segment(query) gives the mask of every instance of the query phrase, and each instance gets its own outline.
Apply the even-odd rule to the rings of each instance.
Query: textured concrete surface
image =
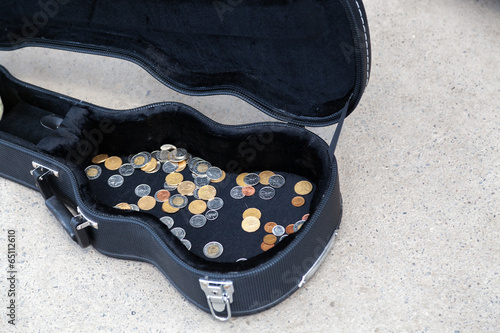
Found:
[[[366,0],[366,6],[372,35],[373,63],[371,82],[357,110],[347,119],[337,152],[345,210],[338,241],[315,277],[303,288],[279,305],[263,313],[219,323],[187,302],[154,267],[148,264],[112,259],[101,255],[91,248],[83,250],[71,241],[45,207],[39,194],[6,180],[0,180],[0,331],[35,332],[220,332],[224,331],[341,332],[498,332],[500,328],[500,170],[499,63],[500,5],[499,1],[445,0]],[[23,49],[13,52],[0,52],[0,62],[22,80],[107,107],[123,109],[159,101],[176,100],[190,104],[221,123],[235,123],[267,120],[266,116],[232,97],[192,98],[173,93],[135,65],[114,59],[43,49]],[[16,230],[18,282],[17,287],[17,327],[7,325],[7,229]],[[313,129],[327,140],[331,136],[333,128]]]

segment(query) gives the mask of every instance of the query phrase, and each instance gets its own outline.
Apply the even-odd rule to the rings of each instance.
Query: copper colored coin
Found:
[[[310,214],[305,214],[302,218],[302,220],[307,221],[308,217],[309,219]]]
[[[287,234],[290,234],[294,233],[294,224],[289,224],[285,229]]]
[[[243,219],[244,219],[250,216],[257,217],[255,218],[260,219],[262,214],[260,210],[256,208],[247,208],[243,213]]]
[[[122,160],[121,158],[116,156],[112,156],[105,160],[105,167],[109,170],[118,170],[119,168],[122,164]]]
[[[148,211],[154,208],[156,204],[156,200],[153,197],[149,196],[145,196],[141,198],[140,198],[137,204],[140,209],[146,211]]]
[[[274,175],[274,172],[266,170],[267,171],[262,171],[259,175],[260,179],[260,183],[264,185],[269,185],[269,178]]]
[[[304,198],[300,196],[297,196],[293,198],[291,202],[292,202],[292,205],[296,207],[300,207],[304,205],[305,204],[305,200]]]
[[[270,249],[274,247],[274,244],[270,245],[263,242],[261,245],[261,249],[264,251],[268,251]]]
[[[251,195],[255,194],[255,188],[251,186],[244,186],[242,189],[242,193],[246,196],[253,196]]]
[[[248,176],[248,173],[243,173],[239,175],[238,175],[236,179],[236,183],[240,186],[244,187],[248,185],[244,182],[244,178],[247,174]]]
[[[272,245],[276,243],[277,239],[277,237],[276,236],[272,234],[267,234],[269,235],[264,236],[263,241],[265,244]]]
[[[114,208],[115,208],[123,210],[132,210],[132,206],[131,208],[130,204],[126,203],[120,203],[114,206]]]
[[[272,233],[272,229],[277,225],[275,222],[269,222],[265,224],[264,229],[266,232],[271,233]]]
[[[109,158],[110,157],[106,154],[99,154],[92,159],[92,163],[95,164],[99,164],[105,162],[105,160]]]
[[[166,201],[170,198],[170,192],[167,190],[160,190],[156,192],[156,199],[161,202],[165,202]]]
[[[172,214],[177,212],[180,210],[177,208],[175,208],[170,205],[168,201],[165,201],[162,205],[162,209],[165,213],[169,213]]]

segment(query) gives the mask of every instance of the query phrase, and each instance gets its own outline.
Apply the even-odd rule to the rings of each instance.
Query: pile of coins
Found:
[[[223,182],[226,178],[226,172],[202,158],[193,156],[183,148],[178,148],[170,144],[164,144],[158,150],[151,152],[141,152],[124,158],[102,154],[95,156],[92,160],[93,164],[84,169],[89,180],[96,180],[102,175],[101,164],[108,170],[118,172],[107,179],[108,186],[112,188],[120,188],[124,183],[126,178],[137,172],[143,172],[147,174],[158,173],[161,169],[166,175],[162,188],[153,193],[152,189],[150,184],[140,184],[135,187],[134,192],[138,202],[120,202],[115,204],[114,208],[123,210],[144,211],[150,211],[159,205],[165,214],[174,214],[185,208],[193,215],[189,218],[189,226],[198,229],[204,227],[208,222],[216,220],[219,216],[219,211],[224,205],[223,199],[217,196],[216,184]],[[230,189],[230,197],[239,200],[256,195],[263,200],[270,200],[274,198],[277,190],[283,187],[287,180],[281,175],[267,170],[259,173],[243,173],[237,176],[236,185]],[[297,232],[307,219],[308,214],[298,221],[285,227],[269,221],[263,228],[269,234],[264,237],[261,247],[262,251],[267,251],[289,234]],[[250,233],[258,231],[261,227],[262,212],[256,208],[249,208],[243,212],[241,226],[245,232]],[[192,246],[191,242],[185,238],[187,234],[185,229],[180,227],[174,227],[175,222],[172,216],[167,215],[159,218],[161,222],[165,224],[176,237],[191,251]],[[304,197],[313,191],[313,185],[307,181],[299,181],[294,188],[296,195],[291,201],[293,207],[302,207],[305,203]],[[223,245],[217,241],[210,241],[203,248],[203,255],[210,259],[215,259],[221,256],[224,250]],[[185,179],[181,172],[188,168],[193,179]],[[262,185],[259,191],[255,190],[258,184]],[[241,257],[238,261],[247,259]]]

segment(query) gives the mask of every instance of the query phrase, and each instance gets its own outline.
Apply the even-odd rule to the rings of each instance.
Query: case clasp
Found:
[[[210,310],[213,316],[217,319],[221,321],[226,321],[231,318],[231,305],[230,305],[233,301],[233,297],[234,289],[232,281],[216,281],[205,279],[201,279],[199,280],[201,288],[205,293]],[[216,314],[224,311],[225,310],[227,311],[227,315],[223,317]]]

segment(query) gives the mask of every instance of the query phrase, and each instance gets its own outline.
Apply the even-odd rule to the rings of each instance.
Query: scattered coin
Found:
[[[206,185],[206,186],[201,187],[198,192],[198,195],[201,199],[206,200],[210,200],[214,199],[217,193],[216,188],[210,185]]]
[[[117,188],[123,185],[124,181],[124,178],[120,175],[113,175],[109,177],[108,181],[108,185],[113,188]]]
[[[198,196],[199,188],[196,188],[193,192],[193,197],[198,200],[199,198],[200,200],[199,194]]]
[[[238,175],[236,179],[236,183],[240,186],[243,187],[248,185],[244,182],[244,177],[248,175],[248,173],[243,173],[239,175]]]
[[[150,172],[156,169],[158,164],[157,160],[153,157],[152,157],[149,162],[142,167],[140,169],[145,172]]]
[[[261,224],[259,219],[253,216],[249,216],[244,219],[243,220],[241,225],[243,230],[250,233],[253,232],[257,231],[260,227],[260,223]]]
[[[160,148],[161,151],[171,151],[177,149],[177,147],[171,144],[163,144]]]
[[[195,177],[194,178],[194,184],[199,187],[205,186],[210,184],[210,179],[208,177],[204,176],[197,176]]]
[[[163,189],[157,191],[154,196],[157,201],[159,202],[163,202],[167,201],[170,197],[170,192],[167,190]]]
[[[275,222],[269,222],[264,225],[264,230],[268,233],[272,233],[273,228],[277,225]]]
[[[301,221],[296,222],[294,225],[293,231],[296,232],[298,232],[302,227],[305,222],[304,220],[299,220]]]
[[[199,228],[203,227],[206,223],[207,220],[205,216],[200,214],[199,216],[198,214],[192,216],[189,221],[190,225],[195,228]]]
[[[242,193],[246,196],[253,196],[251,195],[255,194],[255,188],[251,186],[244,186],[242,189]]]
[[[226,172],[222,170],[222,176],[219,178],[211,181],[214,183],[219,183],[223,181],[226,177]]]
[[[261,216],[261,211],[259,209],[255,208],[247,208],[243,213],[243,219],[244,219],[249,216],[253,216],[260,220]]]
[[[188,198],[180,194],[177,194],[170,197],[168,203],[174,208],[176,208],[181,209],[187,206],[188,202]]]
[[[310,214],[305,214],[302,218],[302,220],[307,221],[308,217],[309,219]]]
[[[208,210],[205,215],[206,219],[209,220],[215,220],[217,219],[219,214],[218,213],[216,210]]]
[[[266,185],[270,185],[269,182],[269,180],[271,176],[275,175],[275,173],[271,171],[265,170],[267,171],[263,171],[259,174],[260,182],[261,184]]]
[[[146,173],[151,174],[155,173],[159,171],[161,167],[161,163],[155,162],[157,163],[154,169],[149,171],[145,171]]]
[[[140,198],[137,204],[140,209],[144,211],[148,211],[154,208],[156,204],[156,200],[153,197],[149,196],[145,196]]]
[[[188,166],[191,172],[194,172],[195,171],[194,167],[197,162],[203,161],[204,160],[198,157],[193,157],[195,158],[190,159],[188,163]]]
[[[246,185],[253,186],[257,185],[260,181],[260,178],[258,174],[254,173],[250,173],[246,175],[243,180]]]
[[[166,176],[165,181],[165,182],[171,186],[173,185],[178,186],[183,180],[184,179],[182,174],[174,172]]]
[[[175,172],[178,168],[178,164],[174,162],[168,161],[167,161],[163,164],[162,169],[165,173],[170,173],[168,174]]]
[[[236,260],[236,262],[247,261],[247,258],[240,258]]]
[[[223,245],[218,242],[209,242],[204,246],[203,251],[204,255],[208,258],[213,259],[218,258],[223,252]]]
[[[241,199],[245,197],[245,196],[242,191],[243,186],[236,186],[232,188],[230,192],[230,196],[235,199]]]
[[[181,240],[186,236],[186,232],[183,228],[177,227],[170,230],[172,234],[176,237]]]
[[[164,183],[164,189],[165,189],[171,192],[172,191],[173,191],[177,190],[177,186],[175,185],[170,185],[166,183]]]
[[[136,211],[140,211],[139,207],[135,204],[130,204],[131,210]]]
[[[172,217],[168,216],[165,216],[160,218],[160,221],[163,223],[170,229],[173,227],[174,223],[174,221]]]
[[[305,204],[305,200],[304,198],[300,196],[297,196],[293,198],[291,202],[294,207],[300,207],[304,205]]]
[[[170,205],[169,201],[165,201],[162,205],[162,211],[166,213],[173,214],[179,211],[179,208],[175,208]]]
[[[180,172],[184,170],[185,169],[187,164],[186,161],[182,161],[178,162],[178,167],[176,171],[176,172]]]
[[[217,167],[213,166],[209,168],[208,169],[206,172],[207,177],[211,180],[216,180],[222,177],[223,175],[223,173],[221,169]]]
[[[291,234],[294,233],[294,224],[289,224],[285,229],[285,230],[287,234]]]
[[[140,152],[132,157],[130,162],[134,167],[135,168],[140,168],[147,164],[151,159],[152,158],[150,154],[146,152]]]
[[[280,188],[284,186],[285,184],[285,179],[282,175],[276,174],[269,178],[269,185],[274,188]]]
[[[173,162],[179,162],[185,160],[188,154],[186,150],[183,148],[178,148],[169,152],[168,157],[169,160]]]
[[[109,158],[110,157],[106,154],[99,154],[92,159],[92,163],[97,164],[99,164],[105,162],[105,160]]]
[[[272,234],[269,234],[265,236],[264,235],[263,242],[269,245],[272,245],[276,243],[277,239],[277,237],[276,236]]]
[[[261,248],[263,251],[267,251],[275,246],[274,244],[272,245],[267,244],[263,242],[261,244]]]
[[[116,156],[112,156],[105,160],[104,165],[107,169],[112,171],[117,170],[118,170],[121,165],[122,165],[122,160],[121,158]]]
[[[120,203],[116,205],[113,207],[119,209],[124,210],[132,210],[131,206],[129,205],[131,204],[125,203]]]
[[[274,197],[276,193],[274,188],[267,186],[262,188],[261,188],[259,192],[259,197],[262,199],[266,200],[270,200]]]
[[[213,166],[208,162],[206,161],[198,161],[194,166],[194,172],[199,175],[207,175],[208,170]]]
[[[191,250],[192,246],[191,242],[189,240],[185,239],[181,239],[182,244],[189,250]]]
[[[208,201],[207,204],[208,209],[213,210],[218,210],[222,208],[224,204],[224,202],[221,198],[217,197],[216,197],[213,199]]]
[[[149,185],[145,184],[139,184],[135,189],[135,194],[139,197],[143,197],[148,196],[151,192],[151,188]]]
[[[119,168],[119,171],[120,175],[125,176],[130,176],[134,173],[135,169],[132,164],[128,163],[124,163],[126,164],[122,164]]]
[[[287,234],[282,235],[279,239],[279,243],[280,242],[289,235]]]
[[[285,228],[283,226],[279,225],[278,225],[276,226],[272,229],[273,236],[274,235],[278,237],[281,236],[285,233]]]
[[[193,182],[189,181],[182,181],[178,186],[177,191],[181,194],[187,196],[192,196],[195,189],[196,189],[196,185]]]
[[[188,209],[192,214],[201,214],[205,212],[207,208],[207,205],[205,201],[201,200],[194,200],[189,204]]]
[[[294,189],[296,193],[300,195],[304,195],[304,196],[312,192],[313,186],[310,182],[306,181],[300,181],[295,185]]]
[[[89,180],[94,180],[98,178],[102,174],[102,170],[99,166],[95,165],[91,165],[85,169],[85,172]]]

